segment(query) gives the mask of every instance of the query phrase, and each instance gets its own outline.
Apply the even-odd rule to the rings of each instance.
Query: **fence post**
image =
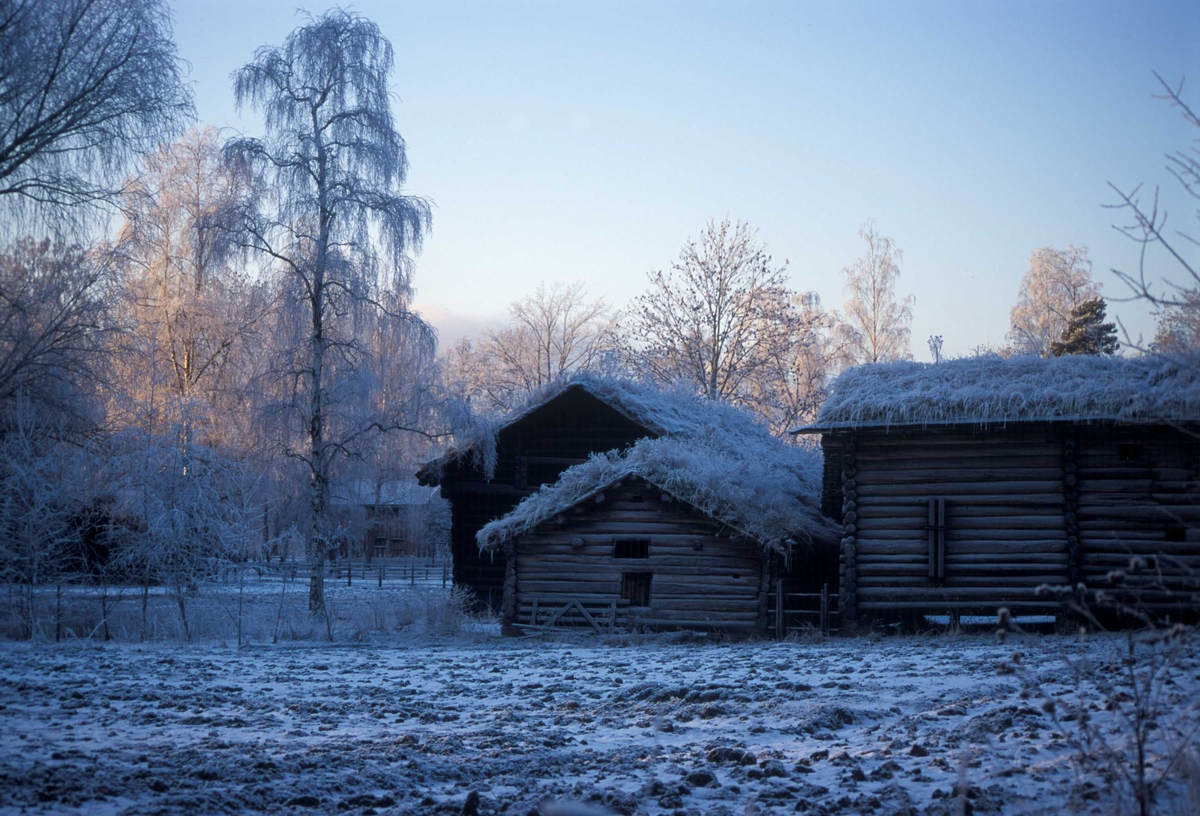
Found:
[[[383,588],[383,579],[384,571],[385,567],[381,565],[378,569],[378,588]]]
[[[442,586],[444,590],[447,585],[448,566],[443,563],[442,576]]]
[[[347,585],[348,587],[352,586],[352,564],[347,564]]]
[[[828,589],[828,583],[824,583],[822,589],[820,603],[820,630],[822,635],[828,635],[829,631],[828,620],[829,598]]]
[[[783,580],[777,580],[776,585],[775,629],[775,635],[777,639],[782,640],[785,632],[784,615],[784,594],[783,592],[784,584]]]
[[[415,586],[415,564],[410,564],[410,586]]]

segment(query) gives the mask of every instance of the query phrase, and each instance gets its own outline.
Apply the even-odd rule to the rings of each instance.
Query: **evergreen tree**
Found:
[[[1106,304],[1103,298],[1095,297],[1083,301],[1072,309],[1066,327],[1063,331],[1060,340],[1053,342],[1050,348],[1051,355],[1055,357],[1084,354],[1093,355],[1114,355],[1119,346],[1115,323],[1105,322],[1106,312]]]

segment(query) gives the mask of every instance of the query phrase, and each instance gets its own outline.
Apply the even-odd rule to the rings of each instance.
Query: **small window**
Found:
[[[1118,456],[1120,462],[1134,462],[1141,461],[1142,457],[1141,445],[1137,443],[1122,443],[1119,445]]]
[[[1187,540],[1186,531],[1186,527],[1179,525],[1171,525],[1166,528],[1165,535],[1165,540],[1169,542],[1184,542]]]
[[[650,542],[650,538],[616,538],[614,545],[614,557],[620,559],[628,559],[639,558],[644,559],[649,557]]]
[[[622,590],[621,597],[629,602],[630,606],[639,607],[648,607],[650,603],[652,573],[644,572],[631,572],[622,574]]]
[[[643,503],[645,500],[643,494],[631,494],[629,501],[635,503]]]

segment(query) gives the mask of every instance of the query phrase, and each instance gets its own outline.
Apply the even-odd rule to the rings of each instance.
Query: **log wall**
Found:
[[[843,560],[851,565],[844,573],[843,608],[864,614],[909,608],[938,612],[1009,607],[1045,607],[1048,603],[1034,594],[1038,584],[1065,584],[1069,569],[1064,513],[1063,439],[1056,428],[977,432],[923,430],[857,433],[853,456],[855,501],[844,517]],[[944,578],[930,578],[929,500],[945,500],[945,541]]]
[[[574,600],[590,608],[606,608],[616,601],[621,619],[651,628],[691,628],[717,630],[756,630],[765,626],[761,611],[764,558],[756,542],[731,540],[705,515],[643,481],[631,478],[624,485],[606,490],[600,502],[591,501],[517,539],[511,550],[515,557],[511,588],[503,606],[510,622],[527,624],[536,598],[540,621],[545,619],[547,610],[560,608]],[[626,572],[652,574],[650,605],[641,609],[621,602],[622,574]],[[649,558],[615,558],[614,539],[618,537],[649,537]]]
[[[1147,566],[1137,582],[1147,588],[1145,600],[1168,606],[1182,604],[1195,609],[1195,594],[1200,588],[1200,439],[1194,433],[1170,427],[1089,427],[1078,430],[1078,483],[1077,514],[1071,521],[1081,542],[1081,579],[1090,587],[1109,587],[1108,573],[1113,570],[1128,570],[1131,558],[1140,557]]]
[[[1059,423],[984,429],[900,429],[832,434],[825,441],[828,463],[841,462],[843,523],[840,600],[848,616],[906,609],[936,612],[1053,607],[1048,597],[1036,595],[1037,586],[1085,586],[1114,593],[1111,572],[1129,569],[1132,558],[1140,558],[1141,574],[1127,583],[1140,587],[1136,596],[1125,590],[1123,598],[1195,614],[1200,594],[1200,438],[1193,430],[1167,427]],[[945,576],[930,577],[930,500],[945,500]]]

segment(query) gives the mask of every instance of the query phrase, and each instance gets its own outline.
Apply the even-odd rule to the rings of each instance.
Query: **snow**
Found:
[[[460,813],[472,793],[486,814],[571,813],[1017,813],[1114,813],[1115,785],[1077,770],[1068,735],[1022,693],[1023,680],[995,669],[1016,650],[1026,670],[1066,709],[1078,702],[1064,659],[1086,655],[1100,666],[1120,657],[1121,637],[1026,636],[1000,645],[992,636],[933,636],[730,644],[680,636],[516,640],[480,635],[395,646],[349,645],[224,648],[209,646],[0,644],[0,812],[117,814],[266,813]],[[1193,648],[1166,694],[1193,722],[1200,684],[1200,663]],[[1092,717],[1107,728],[1116,715],[1093,705]],[[1188,723],[1161,721],[1162,729]]]
[[[556,483],[526,498],[507,515],[486,525],[476,534],[481,550],[489,550],[582,502],[627,476],[638,475],[673,496],[686,502],[764,546],[785,553],[789,542],[797,540],[810,544],[817,540],[834,541],[839,533],[835,525],[821,514],[819,506],[821,459],[815,450],[784,445],[764,432],[754,435],[755,424],[747,428],[739,424],[698,429],[691,436],[640,440],[627,451],[592,455],[588,462],[566,469]]]
[[[1200,417],[1200,372],[1197,367],[1158,357],[1127,358],[1079,355],[1048,359],[1028,356],[1012,358],[982,357],[931,363],[896,363],[863,365],[847,370],[838,378],[815,423],[807,431],[868,426],[930,425],[959,423],[981,425],[1060,420],[1144,422],[1193,421]]]

